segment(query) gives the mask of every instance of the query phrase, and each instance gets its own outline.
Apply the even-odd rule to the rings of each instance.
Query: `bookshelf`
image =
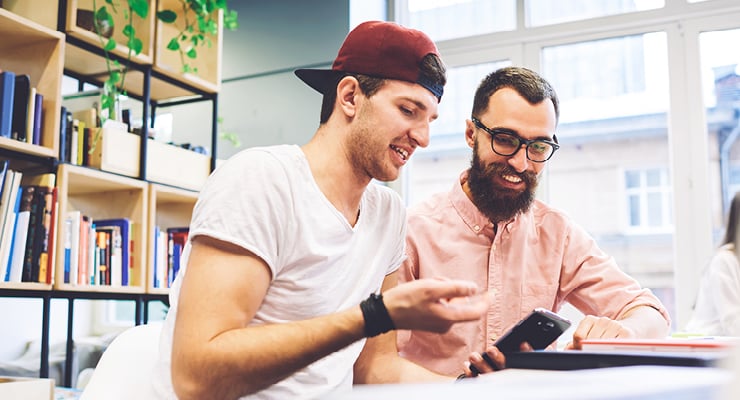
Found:
[[[145,123],[138,137],[138,147],[127,153],[116,149],[119,157],[129,157],[136,165],[131,176],[59,162],[60,143],[59,138],[62,75],[99,86],[105,79],[103,52],[95,35],[78,26],[78,9],[91,9],[92,0],[5,0],[0,9],[0,36],[13,39],[0,41],[0,68],[29,74],[32,83],[44,97],[43,108],[45,112],[40,145],[34,145],[0,137],[0,160],[9,159],[11,168],[37,173],[55,172],[58,203],[55,244],[51,244],[53,279],[51,283],[0,283],[0,297],[34,298],[42,300],[42,320],[40,377],[48,377],[50,299],[59,298],[68,300],[67,355],[73,351],[74,301],[78,299],[127,300],[136,302],[136,325],[147,321],[146,303],[150,301],[167,301],[167,288],[154,288],[152,284],[153,249],[149,242],[155,227],[188,226],[200,187],[216,165],[218,91],[220,87],[221,32],[212,40],[216,43],[214,53],[203,55],[206,64],[197,66],[204,76],[185,75],[173,68],[173,62],[157,52],[155,14],[156,1],[151,1],[150,18],[137,24],[137,35],[144,38],[145,46],[142,54],[133,57],[126,78],[128,95],[142,102],[142,118],[145,122],[160,107],[172,107],[193,102],[210,101],[212,105],[211,156],[204,156],[175,147],[169,148],[145,139],[149,128]],[[134,261],[138,266],[129,286],[97,286],[64,282],[64,213],[77,209],[95,219],[129,218],[134,224]],[[186,159],[187,174],[197,178],[184,180],[182,173],[169,173],[165,167]],[[119,61],[126,60],[128,50],[119,44],[110,54]],[[72,377],[66,376],[64,384],[69,385]],[[67,357],[67,366],[71,367],[71,357]]]

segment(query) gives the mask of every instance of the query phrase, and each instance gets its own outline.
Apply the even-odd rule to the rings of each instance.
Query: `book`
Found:
[[[21,277],[26,244],[28,233],[28,224],[30,216],[30,199],[25,199],[23,196],[24,187],[19,187],[18,200],[17,198],[18,210],[16,217],[12,244],[12,248],[5,280],[9,282],[21,282]]]
[[[43,100],[44,98],[42,94],[35,92],[34,103],[32,139],[31,143],[37,145],[41,145],[41,136],[43,120]]]
[[[126,218],[119,218],[115,219],[106,219],[96,220],[96,230],[117,228],[120,236],[120,255],[121,263],[120,268],[121,276],[120,285],[125,286],[134,285],[138,284],[134,270],[133,244],[132,229],[132,223],[130,219]]]
[[[63,240],[65,244],[65,258],[69,257],[68,263],[66,259],[65,262],[64,269],[65,273],[64,282],[70,284],[78,284],[79,255],[81,246],[80,237],[80,226],[82,218],[81,212],[77,210],[71,210],[66,213],[65,224],[65,235]]]
[[[28,117],[28,106],[31,87],[30,80],[30,76],[26,74],[19,75],[16,75],[14,89],[13,111],[13,115],[11,123],[11,138],[21,141],[26,141],[26,137]]]
[[[3,71],[0,75],[0,137],[11,137],[11,129],[13,112],[15,84],[15,74],[10,71]]]
[[[69,151],[71,123],[71,114],[65,106],[61,106],[60,111],[60,118],[59,141],[59,161],[62,163],[69,163]]]
[[[24,176],[23,185],[35,188],[32,201],[28,235],[23,273],[23,282],[40,282],[40,279],[46,279],[46,272],[48,252],[48,237],[51,226],[51,211],[53,207],[53,190],[56,184],[56,175],[51,173]],[[42,273],[43,278],[39,278]]]
[[[15,221],[15,212],[14,208],[16,201],[23,173],[19,171],[14,171],[9,169],[6,173],[5,180],[2,191],[2,198],[0,198],[0,266],[7,266],[10,256],[12,238]]]
[[[29,91],[28,97],[28,101],[26,115],[27,120],[26,123],[26,130],[25,141],[28,143],[32,143],[33,139],[34,126],[35,120],[35,110],[37,90],[36,88],[32,86]]]

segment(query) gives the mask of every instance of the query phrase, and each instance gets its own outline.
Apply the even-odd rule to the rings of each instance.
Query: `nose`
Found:
[[[516,171],[520,173],[525,171],[528,167],[529,161],[526,155],[526,144],[522,143],[522,144],[515,154],[509,156],[508,162]]]
[[[416,127],[411,129],[409,135],[412,140],[420,147],[424,148],[428,146],[430,142],[430,127],[429,122],[422,122]]]

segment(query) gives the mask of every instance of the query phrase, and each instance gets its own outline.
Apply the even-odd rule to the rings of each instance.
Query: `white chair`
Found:
[[[155,363],[158,356],[159,340],[162,325],[161,321],[144,325],[136,326],[125,331],[115,338],[104,352],[82,394],[79,400],[89,400],[146,399],[153,398],[150,380]]]

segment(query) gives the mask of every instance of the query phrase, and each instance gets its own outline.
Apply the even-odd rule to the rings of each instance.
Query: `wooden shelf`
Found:
[[[59,105],[61,101],[61,82],[64,65],[64,35],[32,21],[0,8],[0,45],[0,68],[19,74],[29,74],[32,87],[36,87],[39,94],[44,95],[43,106],[43,126],[40,145],[34,145],[0,137],[0,146],[24,153],[44,157],[56,157],[58,153],[59,139],[57,133],[59,129]]]
[[[197,201],[198,193],[164,185],[152,183],[149,189],[149,218],[148,235],[149,239],[147,260],[149,266],[147,274],[147,292],[152,293],[165,294],[170,290],[166,287],[154,288],[155,226],[159,226],[163,230],[172,227],[176,227],[189,226],[192,215],[193,209]]]
[[[58,196],[59,200],[57,232],[59,232],[57,244],[55,280],[54,289],[95,291],[143,292],[146,282],[146,232],[148,212],[148,186],[146,182],[85,167],[64,164],[59,166],[57,177]],[[77,210],[92,218],[93,222],[97,219],[128,218],[133,222],[134,260],[134,271],[130,277],[131,282],[129,287],[77,285],[64,282],[64,245],[65,241],[64,224],[66,212]]]

